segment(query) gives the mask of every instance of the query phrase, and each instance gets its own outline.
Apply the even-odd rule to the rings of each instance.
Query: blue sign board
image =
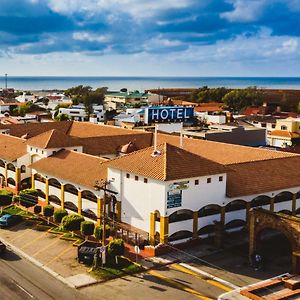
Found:
[[[179,190],[175,191],[169,191],[167,194],[167,209],[175,208],[177,207],[181,207],[182,205],[182,192],[181,190],[177,191]]]
[[[179,122],[184,122],[188,121],[192,119],[194,115],[194,108],[192,107],[147,107],[149,108],[145,108],[145,115],[144,120],[146,124],[153,123]]]

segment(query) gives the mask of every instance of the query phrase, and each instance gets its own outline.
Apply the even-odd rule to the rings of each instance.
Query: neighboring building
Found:
[[[203,129],[200,131],[184,130],[183,133],[184,136],[197,138],[207,140],[226,143],[233,144],[256,147],[259,146],[266,146],[266,130],[262,128],[225,125],[210,125],[207,129]]]
[[[141,132],[109,126],[77,122],[55,122],[47,123],[1,126],[1,131],[7,134],[0,134],[0,170],[3,186],[16,191],[29,186],[35,187],[40,192],[40,200],[76,212],[96,221],[101,217],[103,204],[103,192],[93,189],[99,180],[108,180],[109,195],[106,210],[108,217],[116,221],[116,226],[124,226],[129,234],[139,233],[153,244],[183,242],[195,238],[213,235],[218,232],[239,230],[247,225],[250,207],[262,207],[272,211],[300,215],[300,155],[282,152],[188,138],[183,138],[183,148],[179,147],[180,137],[158,133],[156,150],[152,145],[154,136],[150,133]]]
[[[38,99],[37,98],[36,96],[31,94],[27,94],[26,92],[23,92],[23,94],[15,98],[18,102],[24,103],[30,101],[34,102]]]
[[[275,130],[269,132],[267,137],[270,146],[284,148],[292,146],[300,145],[300,118],[288,118],[286,119],[281,119],[277,120]]]
[[[148,93],[141,93],[138,91],[135,91],[131,92],[117,92],[109,93],[105,95],[105,101],[104,99],[106,109],[109,110],[118,110],[123,109],[128,105],[132,105],[139,104],[143,103],[147,105],[153,103],[158,103],[159,99],[159,95]]]
[[[113,118],[115,122],[115,126],[126,128],[126,126],[132,125],[134,127],[136,123],[143,121],[144,115],[144,109],[140,108],[136,109],[129,108],[131,109],[126,109],[126,112],[122,112]]]
[[[67,108],[60,108],[58,113],[61,114],[65,114],[69,116],[71,120],[78,121],[88,121],[88,113],[87,113],[84,105],[74,105]],[[92,123],[97,123],[104,122],[104,110],[103,105],[93,105],[92,107],[93,111],[91,115],[90,120]]]

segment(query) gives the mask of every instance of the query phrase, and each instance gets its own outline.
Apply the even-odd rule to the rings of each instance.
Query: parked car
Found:
[[[6,245],[4,244],[0,241],[0,255],[2,255],[6,250]]]
[[[6,214],[0,218],[0,227],[4,228],[7,227],[14,225],[22,221],[22,216],[18,215],[14,215]]]

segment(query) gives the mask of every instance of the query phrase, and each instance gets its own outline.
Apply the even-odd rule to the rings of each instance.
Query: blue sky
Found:
[[[84,75],[139,76],[291,76],[300,76],[300,0],[0,0],[0,60],[2,72],[12,75],[67,75],[80,76]]]

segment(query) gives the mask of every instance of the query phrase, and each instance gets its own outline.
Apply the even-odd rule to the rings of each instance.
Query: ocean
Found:
[[[289,89],[300,89],[300,77],[52,77],[12,77],[8,76],[8,87],[14,88],[18,90],[51,90],[56,89],[61,90],[80,85],[88,85],[93,88],[102,87],[107,87],[111,90],[119,90],[122,88],[126,88],[129,90],[137,90],[142,91],[146,89],[157,88],[196,88],[204,86],[215,87],[242,88],[252,86],[256,86],[260,88]],[[0,78],[0,88],[5,86],[5,77]]]

